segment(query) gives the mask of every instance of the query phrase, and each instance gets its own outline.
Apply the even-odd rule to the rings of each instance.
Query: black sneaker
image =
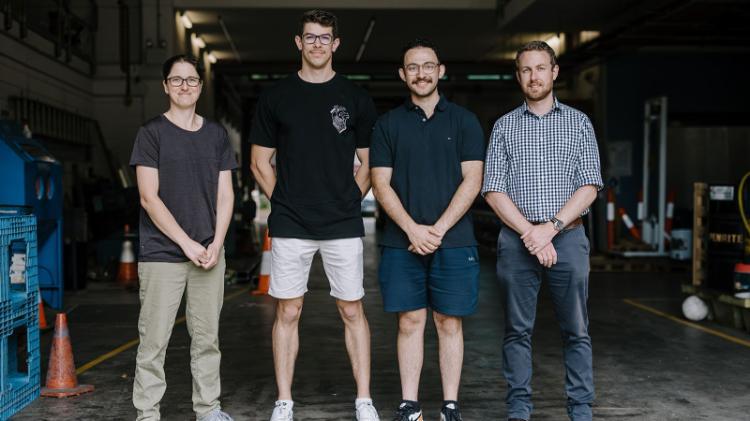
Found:
[[[399,406],[393,419],[393,421],[423,421],[422,411],[409,402],[403,401]]]
[[[459,408],[457,403],[451,402],[446,404],[442,406],[440,420],[443,421],[462,421],[462,419]]]

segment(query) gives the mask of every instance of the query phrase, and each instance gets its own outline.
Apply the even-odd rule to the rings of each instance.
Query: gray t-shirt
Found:
[[[159,197],[188,236],[205,247],[212,242],[215,230],[219,172],[237,168],[237,163],[224,128],[218,124],[205,119],[201,128],[196,131],[183,130],[161,115],[145,123],[138,131],[130,161],[131,166],[146,166],[158,169],[159,179]],[[140,217],[140,239],[139,262],[184,262],[188,260],[178,245],[158,229],[142,207]]]

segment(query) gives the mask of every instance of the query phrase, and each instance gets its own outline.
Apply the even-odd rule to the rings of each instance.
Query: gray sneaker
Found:
[[[293,421],[293,406],[287,401],[276,401],[275,405],[270,421]]]
[[[233,419],[227,414],[219,409],[215,409],[202,417],[198,418],[198,421],[233,421]]]

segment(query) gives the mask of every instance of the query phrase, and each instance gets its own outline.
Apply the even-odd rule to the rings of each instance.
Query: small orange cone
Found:
[[[118,272],[116,280],[119,285],[125,288],[132,289],[137,287],[138,278],[137,275],[137,266],[132,244],[129,225],[125,225],[124,231],[125,233]]]
[[[41,391],[41,396],[61,398],[75,396],[94,391],[94,386],[90,385],[82,385],[78,384],[73,356],[72,348],[67,325],[67,318],[65,313],[58,313],[56,317],[54,336],[51,349],[49,366],[47,375],[46,386]]]
[[[43,302],[40,289],[38,289],[38,309],[39,329],[41,330],[45,330],[49,329],[46,319]]]
[[[620,207],[618,211],[619,215],[621,216],[622,220],[628,229],[631,235],[636,239],[641,240],[641,235],[639,230],[635,226],[630,218],[626,212],[624,208]]]
[[[271,255],[271,240],[268,234],[268,229],[266,229],[264,237],[262,257],[258,282],[258,289],[251,291],[251,295],[267,295],[269,288],[271,274],[270,274],[272,258]]]

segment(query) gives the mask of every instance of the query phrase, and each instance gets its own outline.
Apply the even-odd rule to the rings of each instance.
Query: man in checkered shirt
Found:
[[[499,119],[493,129],[487,155],[485,178],[482,190],[486,200],[504,224],[498,239],[498,275],[504,299],[505,331],[503,351],[503,368],[508,387],[506,402],[510,421],[529,420],[532,412],[531,393],[531,338],[535,319],[537,296],[543,277],[548,281],[557,317],[563,335],[568,415],[575,421],[588,421],[592,419],[591,405],[594,397],[591,342],[588,332],[587,306],[589,263],[589,243],[581,223],[581,216],[587,213],[602,184],[597,144],[591,123],[584,113],[560,103],[553,94],[553,84],[559,70],[554,52],[545,42],[535,41],[522,47],[516,55],[517,79],[525,96],[525,103]]]

